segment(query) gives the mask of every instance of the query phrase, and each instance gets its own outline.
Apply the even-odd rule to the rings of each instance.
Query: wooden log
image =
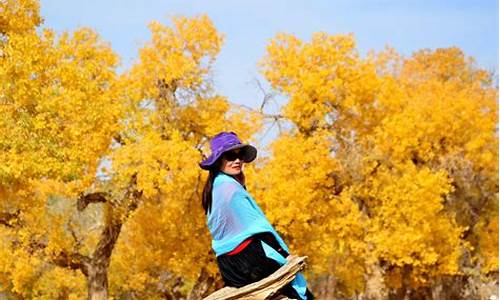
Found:
[[[293,280],[298,272],[302,271],[306,266],[306,256],[302,257],[291,255],[287,257],[287,263],[271,275],[257,282],[238,288],[230,287],[226,287],[215,292],[203,299],[206,300],[231,300],[235,299],[246,300],[262,300],[266,299],[279,300],[289,299],[277,294],[278,290]]]

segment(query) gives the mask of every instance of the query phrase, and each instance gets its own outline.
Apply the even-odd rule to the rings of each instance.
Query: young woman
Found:
[[[212,138],[210,143],[211,155],[200,163],[200,167],[210,172],[202,194],[202,204],[207,216],[207,222],[212,238],[212,247],[215,252],[219,269],[226,286],[239,287],[261,280],[273,273],[286,263],[286,258],[289,254],[288,247],[269,222],[260,208],[252,197],[246,190],[243,165],[256,159],[257,149],[249,144],[242,144],[234,132],[221,132]],[[293,299],[313,299],[314,297],[306,287],[306,281],[300,272],[294,280],[279,291],[284,295]]]

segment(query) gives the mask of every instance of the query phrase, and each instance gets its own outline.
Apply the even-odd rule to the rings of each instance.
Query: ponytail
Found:
[[[209,174],[204,187],[202,195],[202,205],[205,211],[205,214],[208,214],[210,212],[212,205],[212,195],[213,183],[215,179],[215,178],[219,172],[219,170],[213,168],[209,170]]]

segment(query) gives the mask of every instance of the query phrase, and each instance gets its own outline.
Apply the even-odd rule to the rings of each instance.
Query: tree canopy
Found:
[[[129,297],[141,299],[176,299],[207,292],[221,286],[200,199],[206,175],[197,165],[209,152],[209,138],[221,131],[235,131],[241,139],[260,146],[256,137],[266,129],[268,119],[286,124],[268,147],[270,155],[246,166],[247,187],[294,253],[309,256],[311,267],[307,273],[310,282],[329,275],[337,296],[377,293],[385,297],[424,292],[439,285],[464,296],[463,285],[455,292],[452,284],[471,278],[485,283],[498,275],[498,93],[493,75],[480,68],[460,48],[423,49],[406,58],[391,48],[362,57],[357,49],[354,36],[317,33],[307,42],[284,32],[270,41],[259,67],[272,92],[287,100],[277,116],[265,112],[265,105],[255,110],[234,104],[213,88],[213,67],[224,40],[208,16],[176,17],[167,25],[156,21],[150,23],[151,40],[143,45],[133,66],[118,73],[119,58],[94,30],[84,28],[59,34],[42,27],[38,0],[6,1],[0,2],[0,148],[0,291],[15,299],[99,299]]]

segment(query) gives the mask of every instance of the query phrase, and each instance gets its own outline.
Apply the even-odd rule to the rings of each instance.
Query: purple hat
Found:
[[[209,170],[211,167],[223,153],[231,150],[243,148],[244,154],[243,161],[247,163],[252,161],[256,158],[257,152],[256,148],[248,144],[242,144],[234,132],[221,132],[213,137],[210,142],[211,154],[208,158],[204,160],[199,164],[202,169]]]

